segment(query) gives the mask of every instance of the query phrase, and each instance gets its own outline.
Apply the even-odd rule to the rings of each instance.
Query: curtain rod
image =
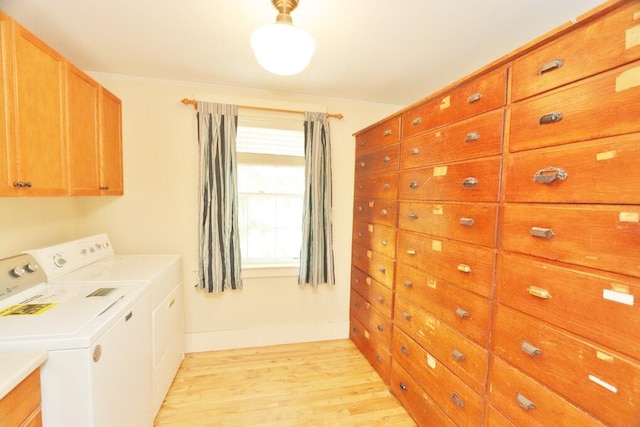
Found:
[[[237,107],[245,109],[250,109],[264,111],[271,111],[276,112],[291,113],[304,114],[304,111],[272,108],[265,107],[247,106],[240,105]],[[198,100],[185,98],[180,101],[185,105],[192,105],[196,109]],[[340,113],[326,113],[326,118],[335,118],[341,120],[344,116]]]

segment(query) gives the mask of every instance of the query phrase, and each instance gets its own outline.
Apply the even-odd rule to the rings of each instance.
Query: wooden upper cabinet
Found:
[[[0,195],[18,195],[18,188],[13,186],[14,179],[15,181],[17,163],[15,160],[15,140],[12,135],[12,109],[9,96],[11,92],[12,78],[12,55],[10,54],[11,40],[11,23],[4,15],[0,14],[0,122]]]
[[[70,195],[100,195],[98,121],[98,104],[99,84],[74,66],[69,65],[67,79],[67,107],[69,175]]]
[[[121,100],[104,88],[100,87],[99,106],[100,140],[100,189],[102,194],[107,195],[123,195],[123,190],[122,141],[122,123]]]

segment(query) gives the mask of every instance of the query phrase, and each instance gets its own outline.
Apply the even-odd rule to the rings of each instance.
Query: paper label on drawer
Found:
[[[435,331],[437,327],[438,323],[438,322],[435,318],[428,316],[430,317],[427,317],[425,322],[426,326],[430,328],[431,330]]]
[[[623,293],[605,289],[603,292],[603,299],[623,304],[631,306],[635,305],[634,304],[634,295]]]
[[[433,289],[437,289],[437,280],[433,278],[428,278],[427,281],[428,288],[429,287]]]
[[[374,225],[372,224],[368,224],[368,232],[372,233],[374,230]]]
[[[620,92],[635,87],[640,86],[640,67],[636,67],[625,71],[619,75],[616,79],[616,92]]]
[[[596,351],[596,357],[601,360],[611,363],[614,361],[614,357],[610,355],[600,351]]]
[[[440,166],[438,167],[434,167],[433,172],[433,176],[436,177],[446,176],[448,171],[448,167],[446,166]]]
[[[368,331],[366,330],[364,330],[364,335],[366,339],[369,339],[370,335]]]
[[[427,364],[430,368],[435,369],[436,369],[436,359],[432,356],[429,354],[428,353],[426,357],[427,359]]]
[[[596,156],[596,160],[599,161],[603,161],[612,159],[617,157],[617,151],[615,150],[599,153]]]
[[[367,250],[366,257],[367,255],[367,258],[371,259],[372,257],[372,252],[371,250]]]
[[[450,96],[447,96],[441,100],[440,106],[440,110],[443,110],[450,107]]]
[[[636,223],[640,222],[640,212],[620,212],[619,215],[619,221],[622,222],[632,223]]]
[[[432,242],[432,250],[434,251],[441,252],[442,250],[442,241],[434,240]]]
[[[441,137],[441,133],[442,132],[438,131],[435,133],[435,137],[437,138],[440,138]]]
[[[443,215],[444,213],[444,209],[442,205],[434,205],[433,208],[433,212],[431,212],[435,215]]]
[[[617,388],[614,386],[598,378],[593,375],[589,375],[588,378],[593,382],[597,384],[614,393],[617,393]]]
[[[626,40],[626,49],[629,49],[634,47],[640,44],[640,25],[636,26],[628,29],[627,28],[625,36]],[[635,14],[634,17],[635,19]]]

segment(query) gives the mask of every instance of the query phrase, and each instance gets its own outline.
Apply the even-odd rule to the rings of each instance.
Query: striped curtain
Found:
[[[241,261],[238,226],[237,168],[236,151],[236,135],[238,115],[237,106],[233,105],[197,102],[198,141],[200,156],[200,172],[199,231],[199,286],[211,293],[218,293],[230,289],[242,289],[241,270]]]
[[[319,284],[335,285],[333,252],[332,247],[332,225],[331,218],[332,196],[330,134],[329,123],[325,113],[318,113],[306,112],[304,125],[305,135],[305,188],[303,212],[303,236],[298,283],[302,285],[309,284],[316,288]]]

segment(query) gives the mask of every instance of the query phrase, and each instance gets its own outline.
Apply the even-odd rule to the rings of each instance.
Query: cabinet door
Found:
[[[100,189],[104,195],[123,195],[123,190],[122,145],[121,118],[121,101],[114,95],[105,89],[101,87],[100,92],[99,114],[100,130]]]
[[[15,24],[15,80],[14,85],[18,166],[18,180],[27,184],[20,191],[21,195],[67,195],[67,169],[64,100],[65,62],[61,56],[26,30]]]
[[[16,175],[15,148],[15,140],[12,136],[11,126],[12,120],[10,100],[12,81],[12,68],[11,41],[10,37],[11,23],[6,17],[0,14],[0,56],[1,60],[0,67],[0,175],[0,195],[18,195],[18,188],[13,186]]]
[[[69,169],[69,178],[70,194],[75,195],[100,195],[99,185],[99,156],[98,133],[98,100],[99,84],[74,66],[69,65],[68,71],[67,92],[68,147],[70,168]]]

